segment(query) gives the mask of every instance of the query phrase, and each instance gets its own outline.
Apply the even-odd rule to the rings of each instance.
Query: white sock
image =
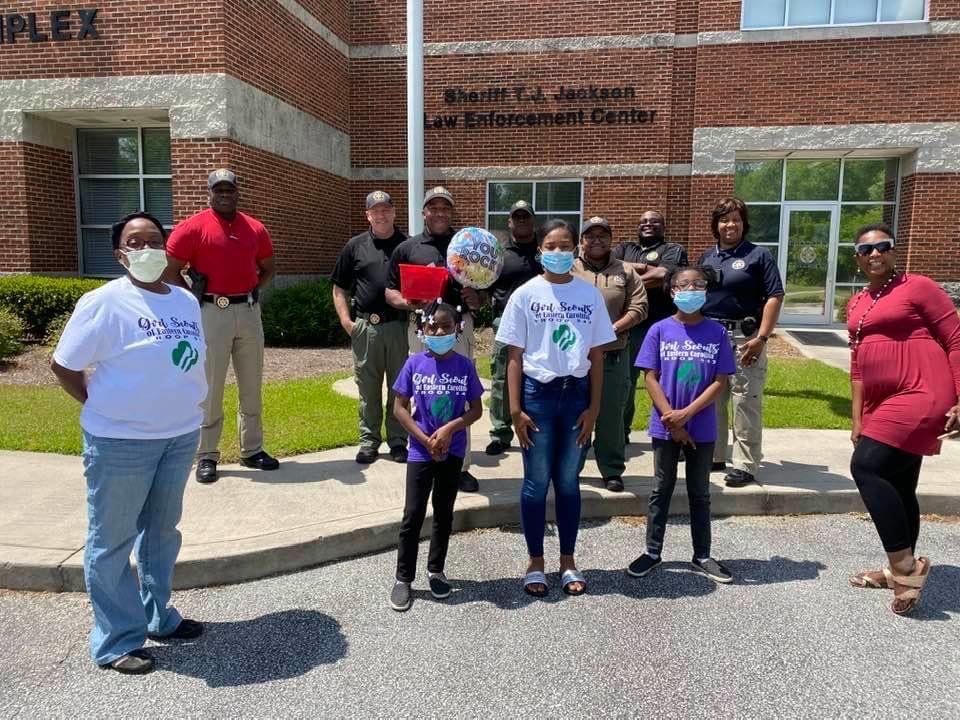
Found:
[[[707,557],[705,558],[696,558],[696,560],[698,563],[702,563],[710,559],[711,558]]]
[[[660,554],[658,553],[652,553],[648,551],[646,554],[654,560],[659,560],[660,558]]]

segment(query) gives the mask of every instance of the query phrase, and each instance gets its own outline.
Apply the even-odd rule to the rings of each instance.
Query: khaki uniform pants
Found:
[[[264,344],[264,339],[259,302],[252,305],[244,303],[232,304],[222,310],[213,303],[203,302],[201,308],[202,321],[206,344],[205,374],[208,385],[208,394],[202,406],[204,415],[197,458],[218,461],[220,456],[218,447],[222,432],[224,414],[223,410],[224,386],[228,368],[232,358],[239,393],[238,425],[241,457],[249,457],[263,451],[262,404],[261,394]]]
[[[742,345],[746,339],[739,331],[732,335],[728,332],[737,360],[737,372],[731,377],[726,391],[717,398],[716,405],[718,431],[713,458],[713,462],[730,462],[734,469],[743,470],[757,477],[762,457],[762,412],[763,396],[768,364],[766,349],[762,351],[754,365],[747,367],[741,366],[737,352],[737,345]],[[733,406],[732,449],[728,444],[728,406],[731,401]]]
[[[393,385],[408,355],[408,342],[406,324],[401,319],[373,325],[367,320],[358,317],[355,323],[351,339],[356,381],[359,392],[359,413],[360,447],[377,450],[381,443],[381,431],[385,418],[387,444],[391,449],[406,446],[407,433],[395,418],[393,412],[395,395]],[[383,403],[383,385],[385,376],[388,388],[386,409]]]
[[[472,316],[468,312],[464,317],[464,327],[453,350],[473,361],[474,357],[474,324]],[[421,340],[417,335],[416,314],[411,312],[411,318],[408,325],[408,345],[410,354],[421,352],[425,349]],[[468,471],[471,465],[471,447],[470,428],[467,428],[465,454],[461,471],[464,472]]]

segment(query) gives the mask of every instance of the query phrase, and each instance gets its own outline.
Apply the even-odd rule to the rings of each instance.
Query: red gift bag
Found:
[[[431,301],[443,296],[449,276],[446,267],[424,266],[400,263],[399,267],[400,273],[400,288],[402,297],[407,300],[416,301]]]

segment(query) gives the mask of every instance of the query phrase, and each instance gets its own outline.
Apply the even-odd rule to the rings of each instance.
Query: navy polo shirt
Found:
[[[406,238],[399,229],[395,228],[393,236],[387,239],[378,238],[369,230],[350,239],[340,254],[330,278],[334,284],[351,294],[354,308],[360,313],[376,313],[385,319],[403,318],[405,314],[394,309],[385,302],[384,291],[386,286],[390,259],[393,252]]]
[[[761,318],[763,306],[769,298],[784,295],[783,285],[775,260],[767,250],[743,239],[736,247],[728,250],[722,249],[718,245],[701,256],[699,264],[712,268],[717,274],[717,283],[710,286],[707,293],[707,301],[702,311],[704,315],[715,319],[738,320],[748,317]]]
[[[646,246],[638,242],[625,242],[614,247],[612,253],[613,257],[627,262],[666,267],[671,273],[688,265],[687,253],[681,245],[663,240],[656,240],[651,244]],[[639,325],[643,327],[648,326],[673,314],[674,310],[669,288],[662,286],[647,289],[649,308],[648,317]]]

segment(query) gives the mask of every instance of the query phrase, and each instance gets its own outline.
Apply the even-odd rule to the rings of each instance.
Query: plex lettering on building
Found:
[[[24,14],[12,13],[0,15],[0,44],[14,44],[18,41],[36,43],[52,41],[61,42],[72,40],[99,39],[100,35],[96,27],[98,9],[80,9],[76,10],[56,10],[46,13],[29,12]]]
[[[883,221],[895,228],[901,267],[943,281],[960,280],[960,98],[952,79],[960,76],[960,8],[954,0],[821,0],[637,0],[627,3],[521,0],[510,5],[522,22],[505,21],[502,4],[447,0],[426,4],[424,74],[425,172],[427,186],[444,185],[456,196],[455,226],[479,225],[507,238],[509,208],[521,198],[534,207],[538,223],[557,217],[576,224],[597,214],[611,221],[615,242],[636,238],[641,211],[663,211],[668,239],[685,245],[692,258],[713,244],[708,213],[719,198],[736,193],[750,205],[750,238],[774,254],[787,288],[783,322],[826,326],[840,321],[847,298],[863,286],[853,258],[853,233],[860,224]],[[171,4],[126,0],[90,5],[22,0],[0,9],[0,271],[107,277],[120,273],[111,248],[109,225],[128,212],[146,208],[169,227],[207,205],[206,173],[225,166],[238,174],[242,207],[267,223],[274,240],[279,274],[300,278],[327,275],[346,239],[364,229],[363,199],[374,189],[391,193],[400,219],[407,218],[405,0],[299,0],[244,2],[185,0]]]

